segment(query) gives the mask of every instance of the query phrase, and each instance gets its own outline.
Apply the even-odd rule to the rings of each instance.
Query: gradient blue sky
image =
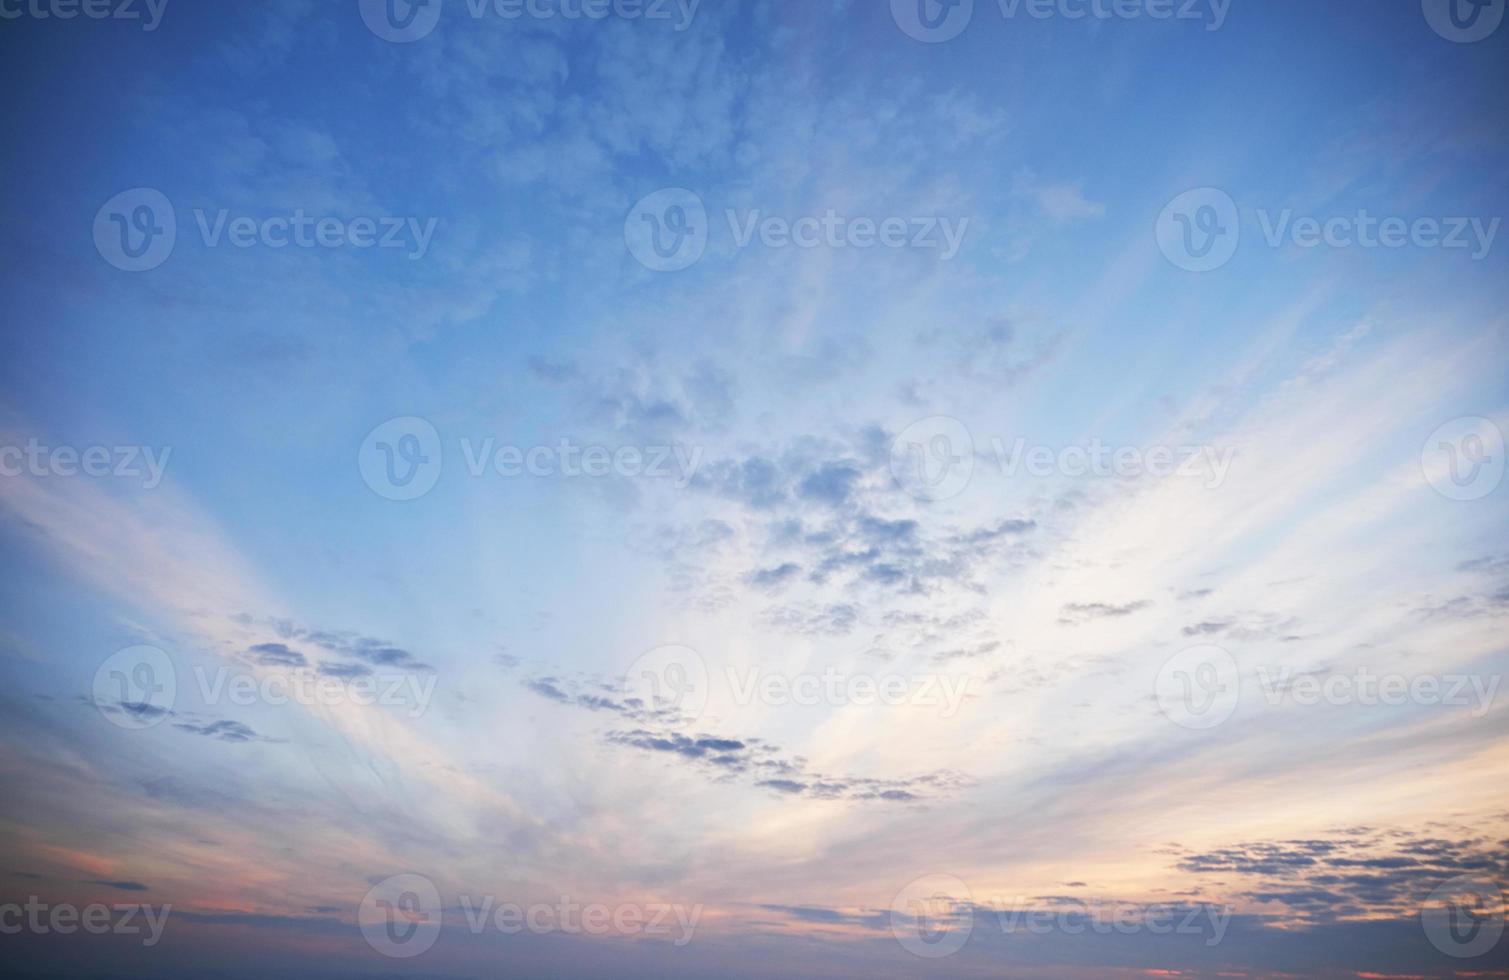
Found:
[[[885,0],[701,3],[684,31],[674,21],[477,18],[450,0],[428,37],[394,44],[367,29],[356,2],[172,3],[154,30],[120,20],[0,20],[5,99],[0,445],[170,447],[162,482],[53,474],[0,475],[0,901],[154,901],[175,909],[162,944],[0,935],[38,975],[242,976],[248,955],[290,976],[1407,976],[1504,975],[1509,943],[1462,962],[1431,946],[1418,910],[1441,882],[1469,873],[1509,884],[1509,761],[1504,705],[1270,703],[1261,681],[1275,672],[1498,678],[1509,664],[1505,489],[1453,500],[1425,448],[1440,426],[1471,418],[1501,470],[1508,419],[1504,250],[1270,246],[1262,228],[1275,214],[1497,220],[1506,212],[1506,28],[1474,44],[1441,37],[1415,0],[1364,3],[1241,0],[1192,20],[1007,16],[983,0],[958,38],[929,44],[907,35]],[[693,942],[470,934],[456,896],[702,905]],[[209,246],[194,211],[434,220],[427,251]],[[945,219],[968,224],[957,256],[921,248],[739,247],[724,212]],[[295,665],[408,678],[430,692],[423,708],[236,704],[206,699],[193,678],[224,666],[263,679]],[[1234,915],[1219,945],[1177,936],[1002,936],[1001,908],[1060,906],[1067,895],[1085,903],[1220,905]],[[739,697],[726,678],[751,669],[792,677],[827,670],[940,677],[966,686],[960,710],[857,704],[779,705]],[[993,452],[1020,439],[1039,446],[1206,447],[1231,461],[1221,480],[1006,473]],[[465,453],[490,438],[502,446],[681,447],[697,464],[688,478],[469,475]],[[423,957],[387,960],[362,940],[357,909],[369,887],[403,872],[433,880],[447,909],[440,939]],[[1168,658],[1199,643],[1224,649],[1241,675],[1241,699],[1226,723],[1200,731],[1171,722],[1156,696]],[[134,187],[159,190],[176,209],[177,243],[160,267],[134,274],[111,265],[90,230],[105,202]],[[1171,199],[1217,187],[1239,211],[1241,245],[1220,269],[1192,273],[1164,255],[1155,229]],[[373,491],[359,463],[379,425],[411,416],[435,427],[445,459],[432,491],[404,502]],[[646,268],[625,240],[642,198],[682,187],[706,206],[706,252],[680,272]],[[160,648],[179,676],[173,712],[138,730],[93,692],[97,668],[118,649]],[[896,439],[943,416],[969,434],[974,476],[947,500],[910,495],[891,464]],[[965,948],[947,959],[911,956],[888,910],[911,881],[940,874],[968,885],[949,907],[975,923]],[[642,654],[684,646],[709,672],[695,712],[634,708],[621,680]]]

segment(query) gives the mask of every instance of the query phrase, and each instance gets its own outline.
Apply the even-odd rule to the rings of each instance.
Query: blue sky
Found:
[[[649,975],[1020,976],[1448,976],[1504,970],[1509,943],[1449,956],[1429,924],[1439,887],[1474,888],[1501,927],[1509,857],[1504,744],[1505,489],[1504,29],[1469,42],[1442,1],[921,5],[961,31],[942,41],[901,1],[667,4],[648,17],[507,16],[465,0],[414,8],[420,35],[401,42],[381,3],[110,6],[149,19],[39,16],[54,6],[0,4],[9,137],[1,148],[5,357],[0,359],[0,703],[0,902],[171,904],[161,943],[24,931],[4,938],[39,975],[237,973],[250,949],[294,975]],[[698,911],[694,937],[469,929],[470,898]],[[396,876],[418,876],[438,894],[433,947],[399,958],[364,930]],[[1112,907],[1145,924],[1127,935],[1073,932],[1059,912]],[[1149,910],[1221,910],[1198,937],[1148,930]],[[1040,936],[1000,927],[1022,908],[1058,915]],[[1366,678],[1398,678],[1410,693],[1387,699]],[[78,471],[94,446],[110,472]],[[277,696],[303,682],[331,696]]]

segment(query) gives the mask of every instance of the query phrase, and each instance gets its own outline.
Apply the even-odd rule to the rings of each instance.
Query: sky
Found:
[[[240,5],[163,0],[0,0],[5,140],[0,143],[0,946],[17,977],[386,977],[1480,977],[1509,975],[1509,764],[1505,435],[1509,430],[1505,0],[955,0],[276,0]]]

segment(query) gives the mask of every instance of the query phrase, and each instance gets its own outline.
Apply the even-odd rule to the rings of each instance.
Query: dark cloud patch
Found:
[[[809,636],[840,636],[851,632],[860,621],[860,612],[858,606],[848,603],[840,603],[820,606],[809,603],[768,608],[760,617],[765,625],[784,631]]]
[[[84,880],[82,884],[90,884],[103,886],[123,891],[141,892],[150,890],[148,886],[140,882],[129,880]]]
[[[640,723],[675,723],[680,717],[675,705],[669,701],[655,705],[649,705],[641,698],[624,692],[621,679],[617,687],[605,678],[565,679],[552,675],[527,678],[521,682],[526,689],[537,695],[555,703],[594,712],[615,714]]]
[[[1177,865],[1181,871],[1198,875],[1219,875],[1254,881],[1242,897],[1283,907],[1290,920],[1311,924],[1364,916],[1416,914],[1422,901],[1443,882],[1462,875],[1481,875],[1503,883],[1509,876],[1509,847],[1468,833],[1454,841],[1400,830],[1383,832],[1351,827],[1326,838],[1255,842],[1183,855]]]
[[[257,663],[267,666],[306,667],[309,663],[304,655],[282,643],[265,643],[252,646],[247,652]]]
[[[788,755],[776,746],[757,738],[732,739],[702,734],[690,735],[669,731],[640,729],[608,732],[605,739],[612,744],[663,754],[680,760],[718,780],[744,776],[756,786],[784,796],[800,796],[814,799],[890,803],[918,802],[957,792],[969,784],[967,777],[945,770],[899,779],[884,779],[827,775],[810,771],[806,758]]]
[[[350,663],[324,663],[319,666],[318,671],[321,675],[343,680],[348,680],[372,675],[372,669],[364,664]]]
[[[289,642],[311,644],[348,661],[363,663],[376,667],[410,671],[430,671],[435,669],[401,646],[351,631],[335,631],[305,627],[285,619],[258,619],[245,614],[237,618],[247,625],[267,625],[272,627],[284,642],[258,645],[276,654],[281,650],[292,651],[285,645]]]
[[[273,742],[278,740],[261,735],[245,724],[231,720],[222,719],[203,723],[189,721],[175,722],[173,727],[198,735],[224,742],[238,743],[257,742]]]
[[[1101,619],[1125,617],[1151,607],[1153,603],[1149,600],[1140,600],[1120,605],[1101,602],[1064,604],[1058,622],[1063,625],[1081,625]]]
[[[765,591],[773,591],[788,583],[801,573],[801,566],[793,562],[787,562],[772,568],[755,570],[746,576],[746,581],[753,586]]]

